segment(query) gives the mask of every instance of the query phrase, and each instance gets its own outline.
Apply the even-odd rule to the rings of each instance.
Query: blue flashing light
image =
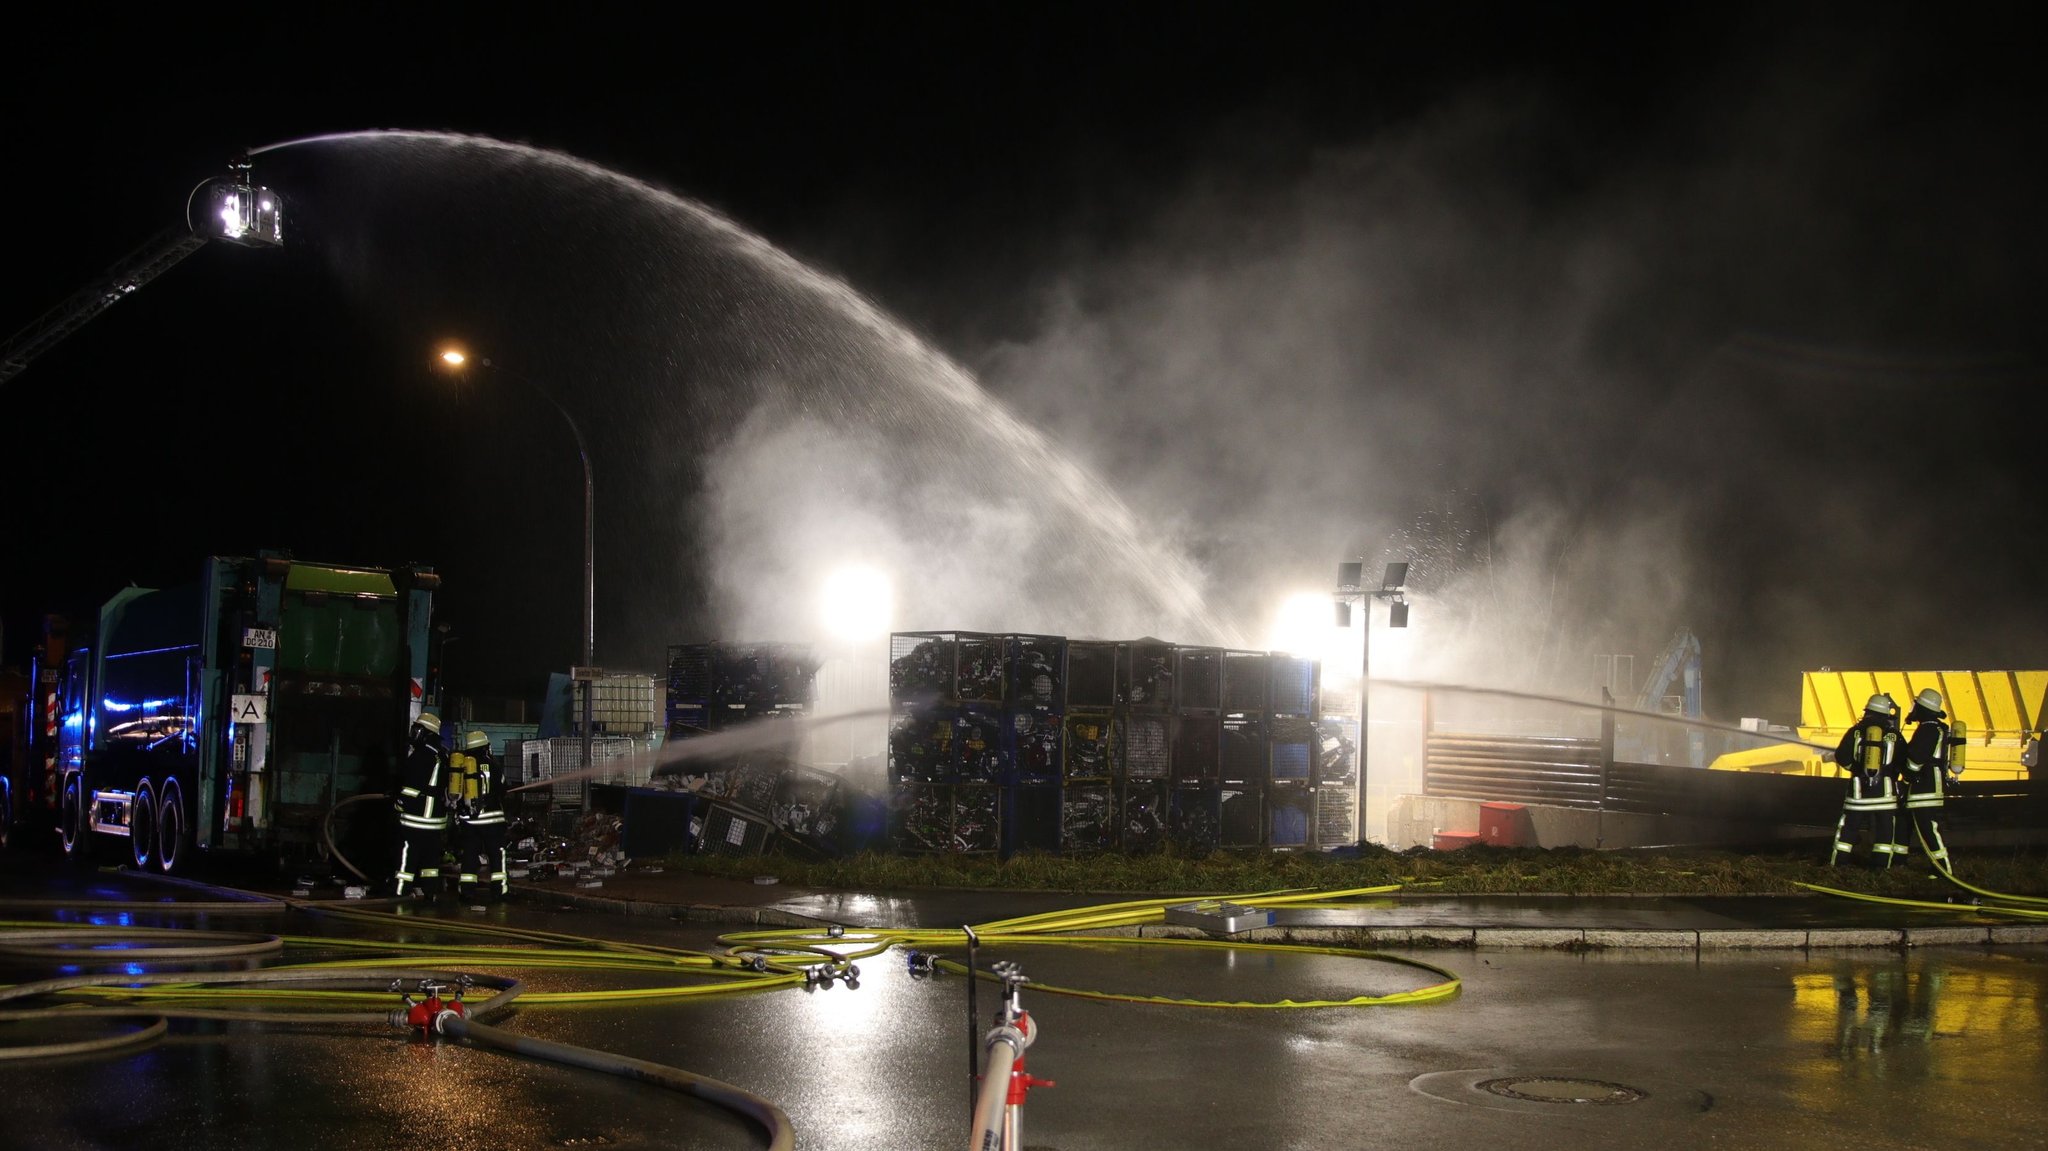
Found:
[[[103,699],[101,705],[103,710],[120,713],[138,710],[151,711],[157,710],[183,702],[176,698],[146,699],[136,702],[124,702],[109,697]]]
[[[128,658],[132,657],[197,650],[198,644],[182,644],[150,649],[125,652],[109,652],[105,658],[109,661]]]

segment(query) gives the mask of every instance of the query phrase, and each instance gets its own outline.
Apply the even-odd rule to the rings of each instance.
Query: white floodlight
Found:
[[[869,565],[851,564],[832,570],[825,579],[820,600],[821,619],[828,632],[839,639],[855,642],[874,639],[886,634],[891,628],[894,615],[894,599],[892,582],[884,572]]]

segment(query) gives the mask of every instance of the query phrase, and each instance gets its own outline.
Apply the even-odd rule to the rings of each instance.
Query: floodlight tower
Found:
[[[1361,843],[1367,839],[1365,821],[1368,773],[1370,678],[1370,653],[1373,613],[1371,607],[1374,600],[1388,601],[1388,627],[1407,628],[1409,607],[1406,596],[1407,561],[1386,564],[1380,587],[1374,591],[1363,586],[1362,577],[1364,564],[1360,562],[1340,562],[1334,600],[1336,627],[1350,627],[1353,601],[1361,605],[1361,655],[1358,710],[1356,825]]]

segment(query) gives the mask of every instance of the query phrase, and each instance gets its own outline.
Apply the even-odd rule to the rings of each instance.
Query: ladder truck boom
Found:
[[[59,343],[114,304],[144,286],[216,238],[245,246],[275,247],[282,243],[282,202],[275,192],[252,183],[247,158],[237,158],[230,166],[232,175],[203,181],[188,199],[186,224],[167,228],[111,266],[108,271],[0,343],[0,386],[24,371],[35,358]],[[203,200],[204,208],[195,219],[192,207]]]

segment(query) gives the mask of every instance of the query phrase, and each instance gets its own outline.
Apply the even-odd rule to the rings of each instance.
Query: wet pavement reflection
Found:
[[[1943,1148],[2048,1146],[2032,1119],[2048,1069],[2048,947],[1838,952],[1564,952],[1486,949],[1414,953],[1465,978],[1459,997],[1424,1006],[1295,1010],[1201,1009],[1066,998],[1027,987],[1024,1000],[1042,1028],[1030,1069],[1059,1086],[1032,1092],[1023,1129],[1031,1148],[1286,1147],[1670,1146]],[[231,1024],[175,1024],[167,1038],[134,1054],[9,1065],[0,1099],[0,1144],[10,1147],[407,1148],[760,1147],[753,1126],[716,1108],[621,1079],[383,1031]],[[957,975],[914,977],[899,952],[862,960],[859,987],[791,988],[704,999],[519,1007],[501,1022],[510,1030],[669,1064],[736,1083],[781,1103],[806,1148],[948,1147],[964,1139],[968,1111],[966,981]],[[1428,979],[1414,969],[1333,955],[1225,949],[1134,948],[1096,942],[985,948],[982,959],[1012,958],[1037,980],[1115,992],[1252,1000],[1397,991]],[[396,926],[301,914],[89,912],[71,914],[118,923],[178,923],[326,938],[292,948],[288,962],[356,956],[339,941],[375,937],[425,944],[461,942],[435,914],[410,913]],[[720,927],[520,904],[480,914],[449,910],[446,918],[709,950]],[[1480,1085],[1507,1077],[1570,1077],[1631,1087],[1640,1098],[1604,1107],[1493,1094]],[[661,985],[667,974],[504,967],[536,992]],[[131,897],[139,890],[117,878],[67,882],[17,868],[5,873],[4,895]],[[838,918],[881,924],[898,911],[947,916],[958,908],[910,898],[840,897]],[[1727,911],[1708,901],[1643,903],[1628,926],[1702,926]],[[982,899],[982,918],[1086,903],[1071,897]],[[1502,913],[1537,926],[1559,903],[1533,900]],[[40,965],[12,961],[0,973],[9,983],[50,973]],[[0,1043],[27,1043],[26,1025],[0,1025]]]

